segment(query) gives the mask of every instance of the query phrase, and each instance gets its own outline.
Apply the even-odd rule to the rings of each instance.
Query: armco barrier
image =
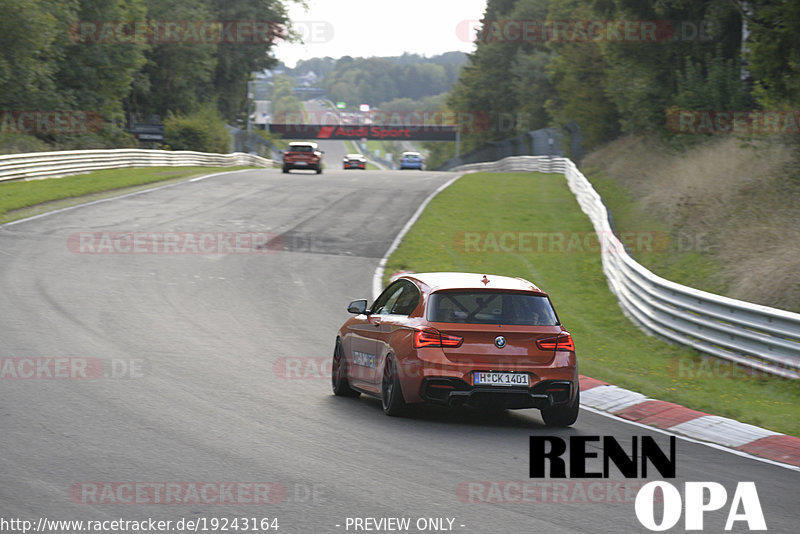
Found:
[[[272,167],[272,161],[261,157],[243,153],[217,154],[187,151],[172,151],[137,149],[113,149],[109,150],[91,150],[31,153],[22,154],[0,155],[0,181],[52,177],[113,168],[159,166],[249,166]]]
[[[517,156],[494,162],[470,164],[451,169],[456,172],[482,171],[491,172],[533,171],[564,174],[570,188],[582,209],[589,217],[602,243],[602,265],[610,287],[617,297],[624,312],[645,331],[678,343],[693,347],[702,352],[760,371],[792,379],[800,378],[800,314],[720,296],[678,284],[659,277],[636,262],[613,233],[605,205],[591,184],[569,159],[540,156]]]

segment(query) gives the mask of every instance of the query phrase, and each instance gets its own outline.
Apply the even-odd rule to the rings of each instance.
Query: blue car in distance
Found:
[[[423,170],[423,160],[421,154],[418,152],[403,152],[400,161],[400,170],[410,169],[414,169]]]

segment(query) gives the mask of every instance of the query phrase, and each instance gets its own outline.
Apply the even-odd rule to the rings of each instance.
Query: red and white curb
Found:
[[[633,422],[662,429],[666,431],[700,441],[712,443],[774,461],[800,467],[800,438],[783,434],[733,420],[693,410],[674,403],[651,399],[639,393],[631,391],[582,375],[580,379],[581,405],[593,408]]]

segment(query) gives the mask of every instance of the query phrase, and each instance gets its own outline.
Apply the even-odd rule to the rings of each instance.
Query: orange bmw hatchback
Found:
[[[520,278],[466,273],[420,273],[401,276],[390,284],[368,309],[366,299],[351,302],[347,310],[354,315],[338,331],[332,365],[332,383],[334,394],[342,396],[369,395],[380,399],[386,415],[400,415],[408,404],[431,403],[450,406],[468,405],[480,409],[516,409],[539,408],[545,424],[553,426],[569,426],[576,421],[580,406],[576,354],[572,337],[560,322],[547,294],[532,283]]]

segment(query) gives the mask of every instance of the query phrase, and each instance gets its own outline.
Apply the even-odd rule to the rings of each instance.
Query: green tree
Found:
[[[556,39],[548,44],[550,52],[544,67],[553,86],[552,95],[546,102],[547,113],[557,125],[563,125],[573,119],[581,126],[584,148],[590,148],[615,138],[619,133],[619,115],[616,107],[607,94],[609,67],[597,43],[589,41],[563,42]],[[551,0],[548,16],[549,22],[569,20],[581,21],[592,19],[592,12],[588,3],[575,0]]]
[[[408,98],[415,100],[447,92],[455,79],[455,75],[466,56],[457,52],[431,58],[426,58],[411,54],[387,58],[357,58],[345,57],[336,62],[335,68],[324,78],[322,85],[330,99],[359,104],[365,103],[375,107],[397,98]]]
[[[246,38],[240,42],[232,44],[220,44],[216,51],[216,58],[211,79],[213,88],[212,93],[223,116],[231,121],[246,109],[246,85],[252,71],[259,71],[276,65],[277,61],[271,53],[275,42],[249,43]],[[288,24],[288,17],[284,3],[278,0],[205,0],[216,21],[245,21],[267,22],[274,28]]]
[[[271,93],[272,109],[273,118],[279,122],[287,122],[287,118],[299,117],[303,107],[294,92],[294,80],[286,75],[275,76]]]
[[[719,49],[715,55],[709,54],[702,63],[693,62],[687,57],[684,69],[676,74],[677,82],[677,93],[674,100],[679,109],[700,110],[744,110],[748,101],[741,80],[741,67],[740,62],[732,59],[726,60],[721,57]]]
[[[734,0],[746,19],[750,33],[746,43],[747,49],[746,58],[750,72],[755,79],[756,87],[755,94],[760,104],[767,108],[791,108],[800,104],[800,2],[785,0]]]
[[[334,70],[337,63],[336,59],[329,57],[322,58],[313,58],[306,60],[299,60],[294,69],[289,69],[293,75],[301,75],[312,72],[321,77],[324,77]]]
[[[547,101],[546,107],[555,124],[563,125],[572,120],[576,121],[581,127],[584,148],[589,149],[616,138],[620,132],[620,118],[616,107],[606,94],[606,78],[605,61],[597,48],[589,43],[566,45],[550,64],[548,70],[556,90],[554,98]]]
[[[618,109],[622,130],[626,132],[664,132],[666,110],[674,104],[678,88],[678,73],[688,59],[701,64],[718,49],[722,60],[735,59],[740,53],[741,36],[740,17],[729,0],[709,0],[702,2],[692,2],[685,0],[648,0],[637,2],[626,0],[608,0],[591,4],[593,16],[602,20],[641,21],[673,21],[675,33],[671,37],[645,43],[611,39],[598,44],[607,65],[606,92]],[[696,32],[688,34],[682,33],[687,24]]]
[[[230,153],[231,136],[225,125],[224,121],[214,103],[210,103],[189,114],[171,114],[164,120],[165,130],[165,142],[172,150],[185,150],[216,153]]]
[[[71,109],[74,103],[60,93],[56,80],[59,62],[64,59],[64,47],[66,43],[70,24],[76,21],[77,0],[0,0],[0,97],[0,109],[15,110],[38,109]]]
[[[76,28],[72,35],[74,40],[63,48],[64,57],[59,63],[56,79],[60,92],[79,109],[97,112],[101,114],[108,120],[124,123],[123,101],[130,93],[135,75],[145,63],[145,51],[150,47],[145,43],[103,44],[80,41],[80,29]],[[80,0],[77,13],[78,21],[141,21],[145,19],[146,8],[143,0]]]
[[[193,40],[175,42],[170,40],[153,44],[146,54],[146,63],[133,81],[133,92],[129,104],[129,110],[142,119],[154,114],[165,116],[170,112],[184,114],[197,108],[200,104],[213,98],[212,80],[217,61],[216,56],[217,44],[200,44]],[[189,2],[185,0],[147,0],[147,18],[154,23],[162,23],[166,21],[187,21],[198,22],[214,20],[212,13],[203,3],[197,0]]]
[[[452,91],[447,103],[449,109],[465,112],[485,113],[491,125],[490,129],[464,132],[462,150],[468,150],[483,142],[513,137],[532,127],[542,127],[545,119],[543,106],[550,92],[541,54],[548,51],[542,41],[507,40],[497,36],[498,21],[511,20],[528,21],[533,20],[542,21],[547,18],[548,0],[489,0],[483,20],[483,33]]]

